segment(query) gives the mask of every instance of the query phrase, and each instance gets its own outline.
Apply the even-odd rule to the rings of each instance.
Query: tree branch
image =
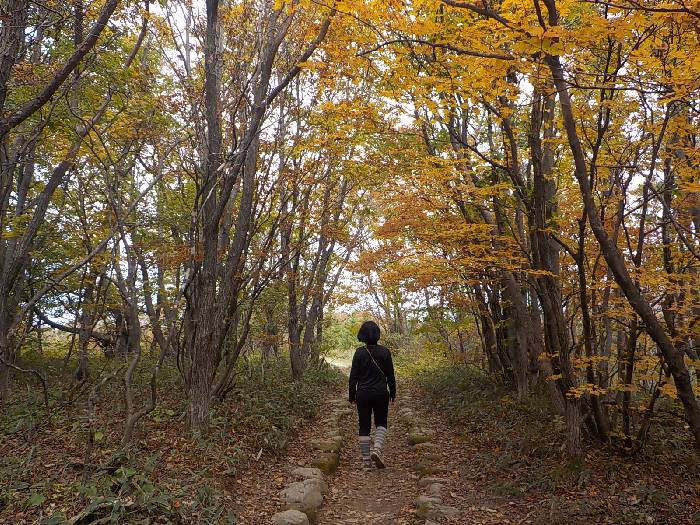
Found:
[[[32,374],[39,378],[42,385],[43,391],[44,403],[47,408],[49,404],[48,389],[46,380],[41,373],[34,369],[24,369],[5,360],[0,353],[0,362],[7,367],[11,368],[20,372]]]
[[[45,324],[54,329],[73,334],[79,334],[82,329],[65,325],[52,320],[49,318],[42,312],[38,309],[33,309],[39,319]],[[97,332],[91,330],[89,336],[105,344],[112,344],[114,341],[110,336]]]
[[[98,18],[91,28],[87,37],[77,48],[73,54],[38,95],[26,103],[13,114],[0,122],[0,139],[4,138],[8,132],[28,118],[43,106],[61,86],[78,65],[84,57],[95,45],[120,1],[121,0],[107,0]]]
[[[452,51],[458,54],[483,58],[489,58],[503,60],[515,60],[515,57],[509,54],[503,54],[484,52],[462,48],[446,43],[435,43],[419,39],[409,38],[400,38],[380,43],[367,50],[357,53],[357,56],[363,57],[388,46],[399,43],[409,43],[428,46],[432,48],[443,49]]]

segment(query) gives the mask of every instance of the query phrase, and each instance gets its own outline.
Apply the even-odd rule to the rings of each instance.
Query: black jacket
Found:
[[[393,363],[390,351],[385,347],[378,345],[367,345],[356,349],[353,359],[349,382],[349,402],[355,402],[356,392],[384,394],[388,391],[392,400],[396,395],[396,386]]]

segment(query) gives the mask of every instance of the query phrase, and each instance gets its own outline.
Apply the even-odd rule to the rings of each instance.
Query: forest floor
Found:
[[[122,452],[119,445],[125,417],[120,371],[125,369],[118,359],[107,361],[96,355],[91,361],[90,380],[66,393],[75,366],[46,356],[39,362],[25,361],[22,366],[37,368],[48,376],[50,407],[45,409],[34,377],[16,375],[11,401],[0,409],[0,525],[70,525],[108,522],[128,525],[138,523],[212,524],[232,525],[239,523],[233,511],[248,485],[267,482],[266,467],[280,460],[289,440],[319,411],[319,402],[344,381],[339,371],[325,367],[310,369],[303,380],[295,383],[290,379],[288,358],[283,357],[263,363],[258,360],[240,362],[237,387],[213,410],[211,432],[207,439],[194,439],[186,428],[186,398],[177,369],[164,367],[159,382],[158,407],[139,423],[132,446]],[[135,380],[141,395],[148,390],[150,361]],[[86,400],[92,391],[95,399],[90,438]],[[98,397],[94,395],[94,385],[107,377]],[[248,523],[263,524],[258,519]],[[243,509],[246,516],[252,509]]]
[[[415,374],[415,370],[399,370],[398,401],[391,407],[386,470],[362,471],[358,458],[355,415],[343,419],[341,429],[344,440],[338,471],[326,477],[329,489],[317,521],[317,525],[409,525],[426,523],[416,513],[416,499],[425,490],[418,488],[417,451],[407,442],[408,426],[396,414],[403,408],[411,408],[423,427],[436,431],[438,464],[446,469],[438,476],[447,480],[442,495],[443,502],[460,510],[457,517],[434,520],[439,523],[564,525],[593,524],[700,524],[700,465],[681,424],[661,418],[657,423],[655,442],[634,457],[623,457],[612,447],[589,446],[582,460],[569,461],[563,451],[563,423],[540,406],[517,405],[507,393],[481,376],[460,381],[456,375],[465,373],[450,366],[449,371],[433,369]],[[308,443],[323,436],[324,429],[316,422],[306,426],[292,441],[285,456],[279,458],[268,471],[268,482],[261,485],[259,476],[248,482],[248,497],[240,493],[238,515],[240,523],[252,525],[268,523],[270,516],[284,507],[279,492],[293,479],[290,473],[297,466],[309,466],[314,453]],[[346,395],[344,389],[327,401]],[[327,405],[320,414],[331,409]],[[459,388],[462,398],[454,391]]]
[[[458,449],[454,455],[464,487],[478,486],[506,517],[502,522],[562,525],[586,524],[645,525],[673,524],[700,525],[700,456],[695,448],[682,416],[682,410],[678,403],[669,398],[658,404],[648,443],[636,455],[628,456],[615,436],[609,445],[586,441],[583,458],[572,460],[564,453],[565,424],[562,418],[553,414],[548,406],[533,399],[527,403],[518,403],[505,388],[476,368],[432,358],[428,360],[410,359],[399,372],[413,377],[430,405],[437,408],[457,434]],[[610,418],[620,417],[611,409]]]
[[[316,525],[415,525],[425,523],[416,513],[416,498],[422,493],[415,468],[419,452],[407,442],[408,424],[398,413],[409,408],[420,426],[435,431],[435,464],[443,468],[442,502],[459,510],[457,517],[437,523],[565,525],[591,524],[640,525],[700,525],[700,464],[675,403],[662,404],[653,424],[650,442],[637,456],[625,457],[612,445],[605,447],[588,442],[583,459],[571,462],[563,452],[564,423],[541,403],[518,404],[505,388],[474,369],[428,355],[420,357],[397,355],[398,401],[391,407],[385,471],[361,471],[357,451],[356,417],[350,405],[339,426],[344,441],[338,470],[325,478],[329,487]],[[52,410],[46,415],[31,383],[16,389],[17,395],[0,418],[0,524],[65,524],[83,515],[87,520],[117,516],[115,523],[162,523],[264,525],[284,506],[280,493],[293,479],[292,469],[309,465],[315,454],[309,443],[328,434],[323,424],[337,399],[346,399],[345,381],[337,371],[322,367],[297,384],[289,380],[286,360],[264,365],[252,362],[242,368],[239,388],[216,411],[210,440],[194,441],[183,428],[184,401],[175,372],[162,378],[163,400],[140,427],[135,444],[116,469],[102,472],[99,468],[117,449],[124,414],[117,380],[107,384],[98,402],[94,430],[94,449],[86,456],[85,410],[81,403],[61,404],[52,390]],[[346,373],[349,363],[347,356],[335,356],[330,362]],[[57,374],[54,383],[66,378]]]

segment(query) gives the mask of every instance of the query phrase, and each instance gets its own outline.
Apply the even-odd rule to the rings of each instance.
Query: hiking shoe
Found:
[[[381,469],[385,468],[385,465],[381,452],[374,450],[371,454],[371,459],[374,463],[377,468]]]
[[[373,469],[374,467],[374,465],[371,460],[367,460],[362,462],[362,470],[364,471],[368,471]]]

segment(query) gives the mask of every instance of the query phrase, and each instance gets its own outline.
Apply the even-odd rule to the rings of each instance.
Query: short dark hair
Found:
[[[376,344],[380,338],[380,329],[378,325],[373,321],[365,321],[361,326],[358,332],[357,339],[361,342],[368,344]]]

